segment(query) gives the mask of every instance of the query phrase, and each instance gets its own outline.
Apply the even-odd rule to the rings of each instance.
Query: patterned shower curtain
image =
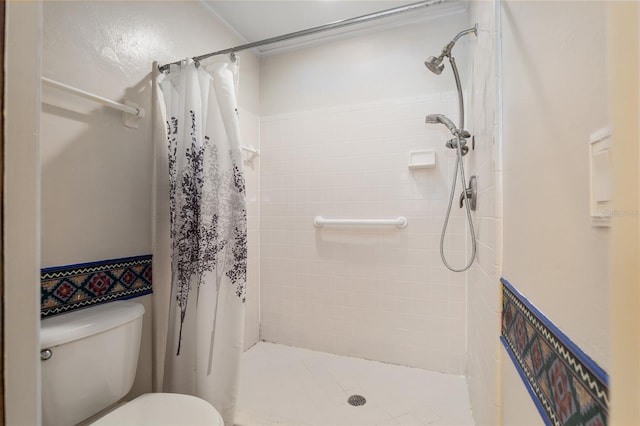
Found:
[[[172,280],[164,380],[164,391],[195,395],[210,402],[222,415],[226,426],[232,426],[237,395],[240,358],[243,346],[245,290],[247,257],[247,240],[245,186],[240,145],[237,109],[237,64],[226,59],[204,67],[190,60],[171,68],[160,84],[166,107],[166,129],[168,145],[168,182]]]

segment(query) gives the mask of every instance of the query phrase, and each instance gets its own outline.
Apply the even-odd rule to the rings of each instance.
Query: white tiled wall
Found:
[[[477,260],[468,272],[468,349],[467,374],[470,396],[476,424],[499,424],[497,405],[499,401],[498,388],[500,316],[501,304],[500,286],[502,214],[501,185],[501,149],[499,145],[496,45],[497,36],[495,20],[495,6],[493,2],[473,2],[470,6],[470,26],[478,22],[479,32],[470,48],[469,94],[469,129],[476,139],[476,148],[468,158],[468,175],[474,174],[478,175],[478,210],[473,214],[477,237]]]
[[[245,304],[245,323],[244,346],[245,350],[253,346],[259,339],[260,322],[259,315],[260,290],[259,286],[260,276],[260,233],[259,201],[260,157],[243,152],[244,168],[247,197],[248,262],[247,267],[247,296]],[[252,146],[258,150],[260,146],[260,117],[244,108],[239,107],[241,142],[243,146]]]
[[[465,276],[447,271],[442,264],[438,250],[440,234],[450,186],[454,155],[443,146],[449,135],[444,127],[424,124],[425,114],[443,113],[456,120],[457,105],[454,91],[430,95],[267,116],[261,118],[261,336],[264,340],[312,349],[460,374],[464,371],[465,355],[466,299]],[[407,216],[409,223],[407,228],[315,228],[312,221],[316,214],[331,218],[381,218]],[[465,235],[461,211],[454,207],[446,247],[452,263],[464,263]],[[436,150],[437,166],[431,169],[409,171],[408,166],[410,150]]]

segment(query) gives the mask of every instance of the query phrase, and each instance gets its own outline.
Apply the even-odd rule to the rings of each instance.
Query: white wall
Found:
[[[502,202],[501,197],[502,171],[498,103],[498,76],[497,51],[499,47],[495,5],[493,1],[470,2],[469,25],[478,24],[478,34],[470,48],[469,74],[468,129],[475,137],[477,148],[466,157],[468,176],[474,174],[478,176],[478,207],[473,214],[477,244],[476,262],[468,272],[468,331],[467,374],[470,398],[476,423],[484,425],[499,424],[498,408],[500,401],[498,376],[499,368],[501,295],[499,282],[501,261]]]
[[[140,129],[132,130],[121,125],[121,113],[49,88],[44,88],[42,121],[44,130],[42,159],[43,187],[43,267],[146,253],[150,250],[151,167],[151,117],[141,121]],[[153,59],[163,63],[233,44],[236,40],[197,2],[44,2],[44,21],[43,75],[113,99],[125,98],[138,103],[150,113],[150,72]],[[249,113],[257,114],[257,59],[248,53],[242,56],[240,103]]]
[[[608,59],[611,65],[609,88],[611,92],[611,112],[614,147],[612,161],[614,172],[614,210],[620,212],[634,212],[638,214],[618,214],[613,217],[612,231],[611,300],[612,321],[611,392],[612,396],[610,424],[640,424],[640,407],[637,403],[640,378],[640,174],[640,8],[637,2],[614,2],[607,4],[608,20]]]
[[[260,157],[254,157],[249,154],[245,153],[244,169],[246,182],[247,208],[248,253],[247,268],[247,299],[245,305],[245,324],[244,349],[246,350],[259,341],[260,327],[260,210]],[[253,112],[249,109],[239,106],[241,138],[243,145],[251,145],[260,150],[260,118],[257,112]],[[250,85],[244,86],[245,81],[240,79],[240,92],[254,89]],[[244,62],[240,62],[242,70]],[[253,92],[257,100],[257,92]],[[249,70],[256,70],[252,66]]]
[[[4,105],[4,163],[3,216],[4,238],[3,244],[4,338],[4,417],[1,421],[7,425],[37,425],[41,423],[40,397],[39,322],[40,284],[39,280],[40,252],[40,217],[39,213],[40,177],[38,166],[39,157],[40,59],[42,20],[42,7],[40,2],[7,2],[6,9]]]
[[[287,53],[264,57],[261,62],[260,75],[261,90],[260,109],[262,116],[341,105],[356,104],[387,99],[411,97],[422,94],[438,92],[444,87],[456,89],[452,78],[445,75],[438,77],[426,70],[422,63],[431,55],[437,56],[459,28],[464,28],[467,23],[459,15],[455,17],[443,17],[395,29],[373,32]],[[458,67],[466,69],[466,56],[460,53]],[[462,41],[455,49],[460,49],[467,41]]]
[[[503,2],[502,13],[504,75],[504,276],[526,297],[605,370],[610,367],[609,248],[609,229],[591,227],[589,212],[588,141],[590,133],[609,124],[608,118],[606,9],[604,2],[509,2]],[[526,406],[532,402],[524,396],[520,401],[510,400],[516,406],[504,407],[504,424],[520,424],[531,419],[522,418]],[[510,382],[504,381],[503,395],[511,394]],[[507,357],[502,369],[514,369]]]
[[[500,384],[503,389],[500,407],[500,415],[504,419],[502,424],[506,425],[529,426],[541,426],[545,424],[541,416],[528,391],[524,385],[522,379],[515,368],[512,368],[512,361],[506,353],[503,353],[505,369],[503,368],[500,380]],[[476,418],[476,424],[482,424],[479,419]]]
[[[262,59],[261,68],[261,162],[261,302],[263,339],[296,346],[461,374],[464,370],[466,312],[464,275],[447,272],[440,260],[438,246],[454,158],[443,146],[448,136],[444,127],[423,124],[428,113],[444,113],[457,120],[456,90],[451,76],[433,76],[422,63],[430,55],[437,55],[457,30],[467,27],[467,16],[460,15],[351,38]],[[314,216],[370,218],[406,215],[410,223],[406,229],[315,229],[312,223]],[[464,262],[464,224],[456,207],[446,246],[455,265]],[[409,150],[432,149],[437,151],[437,168],[412,172],[408,171]],[[466,40],[457,47],[461,69],[466,70]]]
[[[43,76],[116,100],[125,98],[141,105],[148,113],[135,131],[121,125],[121,113],[49,88],[44,89],[42,111],[42,267],[52,266],[151,253],[151,206],[153,150],[151,108],[151,74],[153,60],[165,63],[235,45],[239,41],[198,2],[48,2],[44,2],[44,23]],[[257,171],[247,166],[247,176],[250,254],[254,259],[249,265],[246,341],[249,346],[257,341],[258,320],[258,296]],[[241,55],[240,97],[241,130],[247,139],[244,143],[258,146],[258,59],[247,51]],[[151,390],[151,295],[140,299],[146,305],[143,346],[134,393]],[[157,268],[154,272],[157,282],[161,272]]]

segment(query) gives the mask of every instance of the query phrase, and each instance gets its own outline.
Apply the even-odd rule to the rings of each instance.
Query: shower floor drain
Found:
[[[363,396],[359,395],[353,395],[348,398],[348,403],[353,406],[361,406],[365,404],[366,400]]]

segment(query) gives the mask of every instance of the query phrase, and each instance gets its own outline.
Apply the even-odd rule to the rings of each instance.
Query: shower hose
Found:
[[[440,252],[441,258],[445,266],[450,270],[454,272],[463,272],[470,268],[474,261],[476,254],[476,238],[471,215],[468,198],[465,195],[463,200],[466,210],[467,220],[471,237],[471,257],[466,265],[460,269],[455,268],[450,265],[446,258],[444,250],[444,244],[448,222],[449,221],[452,205],[454,200],[455,190],[458,174],[458,170],[460,170],[460,176],[462,180],[462,186],[464,191],[466,179],[463,162],[462,161],[462,155],[460,135],[457,134],[456,160],[450,194],[449,203],[443,225],[440,241]]]

